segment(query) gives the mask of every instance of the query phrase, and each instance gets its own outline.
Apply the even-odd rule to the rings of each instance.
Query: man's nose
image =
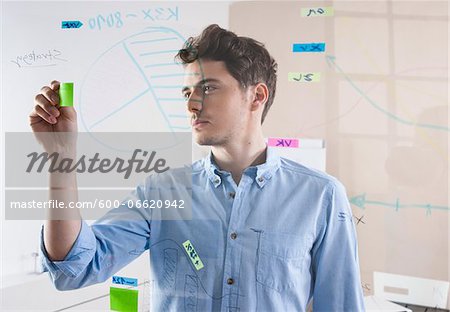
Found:
[[[189,112],[197,112],[202,110],[203,106],[203,98],[201,97],[196,96],[195,94],[192,94],[187,101],[187,107]]]

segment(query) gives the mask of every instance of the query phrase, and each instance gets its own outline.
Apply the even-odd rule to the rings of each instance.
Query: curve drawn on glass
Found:
[[[380,106],[374,101],[365,94],[351,79],[342,69],[336,62],[336,57],[331,55],[326,55],[326,59],[329,66],[336,68],[339,73],[343,74],[345,78],[355,90],[375,108],[386,115],[390,118],[398,122],[406,125],[413,126],[421,128],[426,128],[435,130],[444,131],[450,132],[450,128],[445,126],[429,124],[419,123],[412,121],[404,119],[388,111]]]
[[[109,119],[118,114],[144,96],[150,95],[159,112],[168,132],[174,133],[179,132],[189,132],[191,128],[189,122],[189,117],[186,113],[184,99],[181,95],[181,87],[180,80],[184,75],[183,66],[175,61],[174,57],[186,40],[181,34],[171,28],[163,27],[147,27],[141,32],[129,36],[113,45],[96,58],[83,79],[80,90],[80,119],[86,131],[92,134],[96,128]],[[86,120],[85,112],[83,104],[83,92],[88,77],[97,63],[114,49],[119,49],[124,53],[135,67],[135,72],[146,85],[145,89],[136,93],[129,99],[119,104],[114,103],[101,117],[90,121]],[[173,90],[178,97],[167,97],[163,95]],[[179,102],[183,105],[172,105]]]

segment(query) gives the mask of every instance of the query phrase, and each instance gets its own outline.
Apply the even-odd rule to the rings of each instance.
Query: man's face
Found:
[[[224,146],[245,135],[248,128],[249,118],[249,105],[250,101],[247,92],[242,91],[237,80],[233,78],[226,68],[222,61],[207,61],[201,60],[187,65],[185,69],[184,84],[182,92],[187,102],[187,108],[191,116],[191,122],[195,141],[200,145]]]

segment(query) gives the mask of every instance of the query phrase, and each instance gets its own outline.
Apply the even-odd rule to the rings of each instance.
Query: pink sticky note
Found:
[[[283,147],[298,148],[299,146],[299,141],[298,139],[280,138],[269,138],[268,141],[268,146],[279,147]]]

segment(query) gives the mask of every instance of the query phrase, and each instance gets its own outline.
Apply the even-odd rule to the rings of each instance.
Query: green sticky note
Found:
[[[306,82],[304,83],[311,82],[319,82],[320,80],[320,72],[289,72],[288,75],[288,81],[291,82]]]
[[[186,252],[188,255],[191,261],[197,270],[199,270],[204,267],[204,266],[200,258],[190,240],[188,240],[183,243],[183,247],[184,246]]]
[[[133,289],[110,287],[110,310],[114,311],[129,312],[138,312],[138,290]]]
[[[315,7],[313,8],[302,8],[301,12],[301,16],[304,17],[309,17],[328,16],[333,16],[334,14],[334,8],[332,7]]]
[[[60,83],[59,93],[60,99],[60,106],[73,106],[73,85],[75,85],[71,82]]]

